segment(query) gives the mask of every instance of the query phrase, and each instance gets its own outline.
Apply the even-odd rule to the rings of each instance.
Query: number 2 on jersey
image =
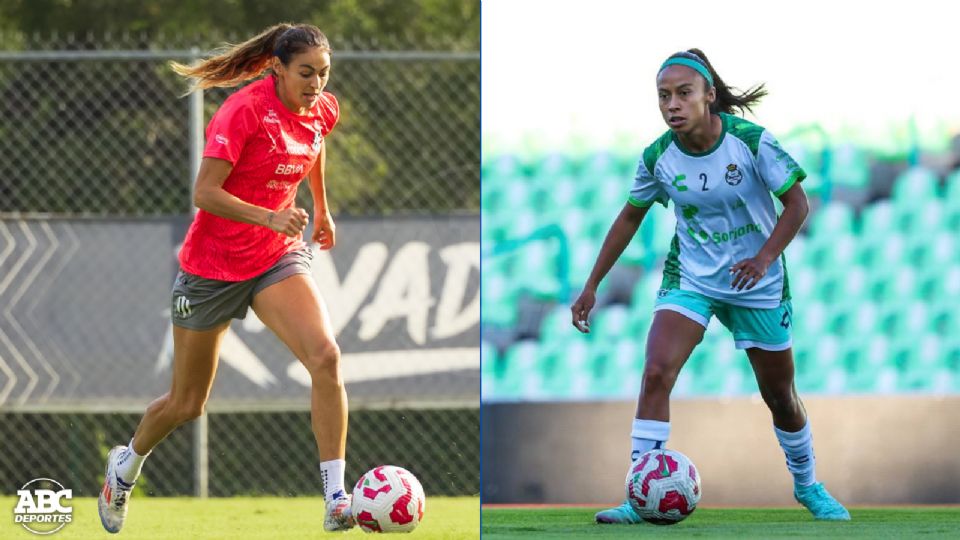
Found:
[[[702,190],[700,191],[708,191],[707,182],[707,175],[704,173],[700,173],[700,176],[699,174],[700,179],[703,183]]]

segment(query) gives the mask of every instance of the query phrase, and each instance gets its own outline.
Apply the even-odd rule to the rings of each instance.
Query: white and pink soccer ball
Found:
[[[651,523],[664,525],[678,523],[690,515],[695,509],[701,497],[701,483],[699,474],[693,463],[684,455],[676,451],[664,449],[654,449],[640,456],[631,466],[626,479],[626,493],[632,507],[642,519]]]
[[[425,494],[419,481],[412,473],[400,467],[384,464],[369,471],[360,477],[353,490],[352,503],[352,512],[358,526],[366,532],[409,532],[415,529],[423,518],[425,506]]]

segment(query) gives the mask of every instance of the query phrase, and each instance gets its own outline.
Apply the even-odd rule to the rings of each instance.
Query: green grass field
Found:
[[[134,498],[124,528],[119,535],[111,535],[102,528],[97,511],[96,498],[76,498],[72,501],[73,521],[58,532],[46,538],[63,539],[113,538],[130,539],[172,539],[183,540],[195,538],[233,540],[258,539],[284,540],[323,537],[323,502],[321,498],[257,498],[238,497],[201,500],[190,498]],[[480,505],[478,497],[428,497],[423,521],[414,532],[403,538],[432,539],[479,539]],[[16,497],[0,497],[1,518],[0,539],[33,539],[42,538],[13,523],[13,509],[17,502]],[[352,537],[367,536],[356,528],[345,534]]]
[[[484,540],[524,539],[619,538],[657,538],[746,539],[809,538],[920,539],[960,538],[960,507],[851,508],[852,521],[843,523],[815,522],[804,509],[722,509],[700,508],[685,521],[671,526],[641,525],[598,525],[592,521],[597,508],[485,508],[482,512],[482,530]]]

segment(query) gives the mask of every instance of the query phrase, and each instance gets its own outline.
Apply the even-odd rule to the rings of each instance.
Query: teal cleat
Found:
[[[642,521],[641,517],[634,511],[628,499],[624,503],[619,506],[598,512],[595,516],[596,523],[604,524],[636,524]]]
[[[816,520],[847,521],[851,519],[849,512],[835,499],[827,492],[822,483],[817,482],[809,486],[803,486],[795,485],[794,492],[795,499],[809,510],[813,515]]]

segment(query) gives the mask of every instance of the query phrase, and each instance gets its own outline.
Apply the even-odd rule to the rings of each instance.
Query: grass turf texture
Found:
[[[72,499],[73,521],[56,533],[46,537],[33,534],[13,522],[13,511],[18,498],[7,496],[0,498],[0,520],[0,539],[23,539],[52,538],[57,540],[118,538],[123,539],[171,539],[182,540],[190,538],[243,540],[247,539],[282,540],[323,537],[323,498],[303,497],[286,498],[266,497],[245,497],[201,499],[132,497],[130,511],[120,535],[109,534],[103,529],[98,516],[96,498],[76,498]],[[480,506],[478,497],[428,497],[424,519],[415,531],[402,537],[421,539],[479,539]],[[330,533],[329,537],[375,538],[356,528],[346,533]]]
[[[815,522],[805,509],[721,509],[699,508],[683,522],[668,527],[649,524],[627,525],[601,525],[594,523],[594,513],[601,508],[545,508],[484,508],[482,512],[482,531],[484,540],[531,539],[610,538],[654,538],[745,539],[808,538],[921,539],[960,538],[960,507],[925,507],[851,508],[852,522]]]

